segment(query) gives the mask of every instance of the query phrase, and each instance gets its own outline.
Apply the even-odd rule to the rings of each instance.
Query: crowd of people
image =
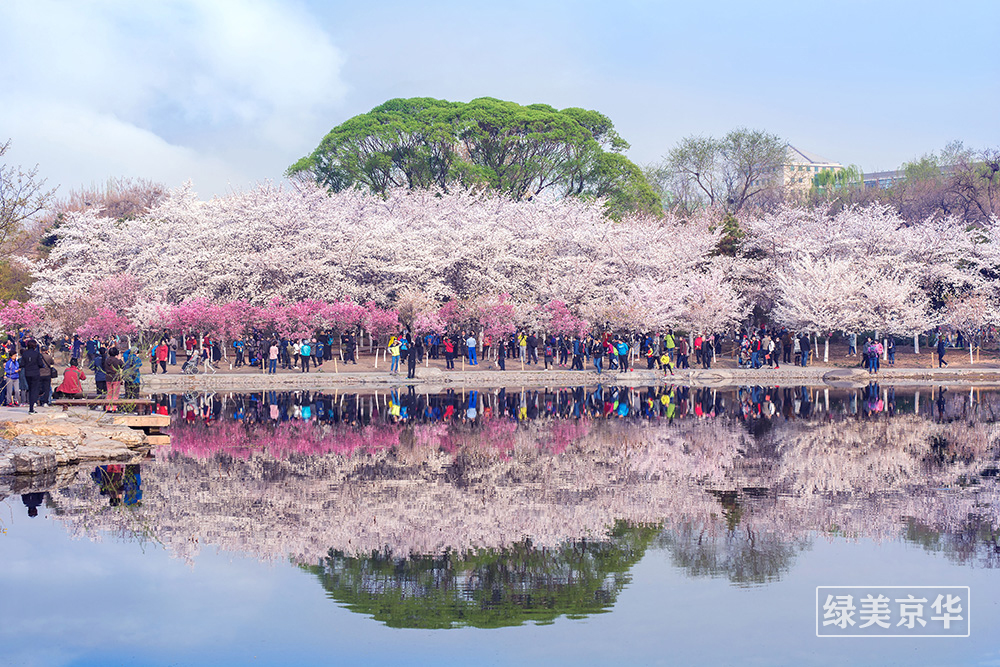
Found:
[[[523,368],[539,367],[543,370],[559,368],[582,371],[591,366],[599,375],[606,370],[624,371],[633,368],[638,359],[645,359],[647,369],[673,374],[674,368],[690,368],[690,356],[694,353],[695,363],[709,369],[716,354],[721,354],[721,336],[694,336],[691,342],[669,329],[663,333],[623,333],[610,331],[586,335],[544,334],[530,330],[520,330],[508,335],[494,337],[489,334],[478,334],[474,331],[460,331],[444,335],[433,333],[418,336],[405,331],[391,337],[388,346],[391,357],[390,374],[398,373],[400,363],[407,363],[411,379],[416,364],[426,358],[434,360],[444,357],[446,369],[455,369],[455,358],[461,358],[471,366],[479,366],[481,361],[490,363],[503,372],[508,362],[518,362]]]
[[[356,332],[320,332],[309,338],[294,339],[257,334],[236,340],[224,348],[221,341],[210,336],[178,335],[165,330],[143,355],[119,338],[81,340],[79,335],[35,338],[27,329],[9,335],[0,347],[5,385],[2,393],[3,405],[16,406],[26,402],[31,413],[37,404],[48,405],[53,397],[83,398],[82,382],[93,373],[99,398],[114,400],[137,397],[143,363],[148,360],[152,373],[167,373],[183,354],[185,372],[215,372],[225,359],[233,368],[256,367],[271,375],[281,370],[308,372],[336,358],[340,363],[357,365],[361,347]],[[721,354],[726,334],[682,335],[670,329],[660,332],[615,332],[609,328],[588,335],[548,334],[526,329],[501,336],[470,330],[415,335],[406,329],[387,338],[388,373],[397,375],[403,365],[412,379],[418,364],[444,358],[446,369],[454,369],[459,358],[470,367],[488,366],[503,371],[511,361],[523,368],[584,370],[591,367],[595,372],[632,370],[645,359],[645,368],[673,376],[674,369],[689,369],[692,363],[708,370]],[[739,369],[780,368],[781,363],[808,366],[813,360],[815,344],[808,334],[764,327],[740,333],[731,345]],[[869,373],[877,374],[883,361],[895,365],[895,340],[890,336],[884,341],[867,338],[859,350],[862,363]],[[947,348],[957,343],[940,331],[933,342],[940,368],[948,365],[945,358]],[[859,355],[857,333],[846,335],[847,356]],[[53,381],[60,377],[54,353],[62,358],[62,382],[53,388]]]
[[[30,413],[34,413],[36,405],[50,405],[53,399],[65,398],[76,399],[84,398],[82,382],[87,379],[87,370],[93,373],[99,397],[111,402],[109,409],[116,410],[114,402],[124,398],[136,398],[139,394],[142,360],[139,354],[129,348],[120,351],[115,341],[101,342],[95,338],[84,342],[77,336],[54,339],[46,335],[37,340],[27,329],[14,334],[9,334],[0,347],[0,360],[3,364],[4,376],[3,405],[14,407],[27,403]],[[59,365],[53,355],[53,350],[62,356],[62,382],[53,388],[53,382],[60,378]]]

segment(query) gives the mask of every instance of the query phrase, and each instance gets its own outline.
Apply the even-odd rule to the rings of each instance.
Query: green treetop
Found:
[[[400,558],[378,552],[364,557],[353,557],[334,550],[316,565],[299,565],[318,577],[330,597],[353,612],[369,615],[391,627],[437,629],[464,627],[494,628],[532,623],[547,624],[562,616],[580,618],[608,611],[631,578],[629,573],[659,532],[661,527],[617,522],[608,539],[572,541],[553,549],[537,549],[527,540],[502,549],[486,549],[460,554],[449,551],[441,555]]]
[[[609,214],[616,217],[633,212],[660,214],[659,200],[640,169],[620,153],[628,148],[608,118],[599,112],[575,108],[559,110],[544,104],[523,105],[491,98],[479,98],[466,103],[420,98],[391,100],[362,115],[355,116],[328,132],[314,152],[296,162],[286,172],[288,176],[310,179],[333,191],[360,186],[380,195],[394,187],[423,188],[484,187],[514,199],[525,199],[548,191],[563,196],[599,197],[606,199]]]

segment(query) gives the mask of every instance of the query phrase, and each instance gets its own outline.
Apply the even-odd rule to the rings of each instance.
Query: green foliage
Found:
[[[498,628],[532,622],[545,625],[564,615],[573,619],[607,611],[630,579],[629,570],[638,562],[660,530],[659,526],[638,526],[620,522],[614,526],[610,540],[569,542],[556,549],[535,549],[529,539],[505,549],[400,558],[374,552],[370,557],[349,557],[333,549],[318,566],[300,566],[318,577],[330,597],[355,612],[369,615],[391,627],[437,629],[461,627]]]
[[[12,262],[9,258],[2,258],[0,262],[0,301],[7,301],[14,299],[25,302],[29,299],[28,288],[32,282],[30,272],[20,265]]]
[[[727,213],[724,217],[722,222],[723,228],[723,235],[716,250],[716,254],[724,256],[737,257],[740,253],[740,242],[745,235],[745,233],[740,226],[738,219],[731,213]]]
[[[380,195],[395,187],[422,188],[484,187],[515,199],[529,198],[547,191],[563,195],[607,198],[609,215],[620,216],[633,211],[661,213],[659,202],[641,170],[620,153],[629,146],[616,132],[610,120],[599,112],[576,108],[557,110],[546,104],[521,105],[492,98],[479,98],[467,103],[421,98],[390,100],[366,113],[352,118],[331,130],[312,154],[297,161],[286,171],[287,176],[311,179],[334,192],[358,186]]]
[[[863,171],[856,165],[851,165],[839,170],[825,169],[816,174],[813,179],[813,187],[817,190],[824,193],[828,193],[850,187],[859,187],[863,185]]]
[[[924,181],[936,182],[941,179],[941,167],[938,161],[937,156],[932,153],[923,155],[918,159],[911,162],[903,163],[902,170],[905,174],[907,182],[926,182]]]

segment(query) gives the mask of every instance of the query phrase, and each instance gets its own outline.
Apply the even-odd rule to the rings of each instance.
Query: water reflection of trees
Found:
[[[163,408],[175,414],[171,445],[143,467],[143,504],[135,520],[179,556],[191,557],[206,544],[272,559],[291,557],[312,564],[332,549],[350,557],[389,553],[393,558],[505,549],[529,536],[535,548],[554,549],[567,542],[605,539],[617,521],[664,524],[664,545],[691,572],[723,572],[736,583],[753,583],[779,576],[814,533],[881,540],[901,538],[908,519],[936,533],[959,554],[970,540],[983,543],[966,563],[990,566],[991,535],[1000,524],[997,477],[1000,428],[993,417],[999,393],[920,389],[904,392],[873,386],[859,391],[752,387],[729,390],[569,388],[564,390],[460,392],[423,396],[403,392],[362,395],[291,394],[163,398]],[[77,518],[96,494],[65,483],[66,490],[50,494],[63,519],[87,533],[103,525],[119,534],[129,529],[112,512],[88,510],[85,522]],[[970,515],[978,517],[976,531],[966,527]],[[699,541],[692,542],[691,526],[698,526]]]
[[[784,536],[768,530],[755,529],[747,524],[726,529],[717,523],[703,524],[684,523],[665,529],[656,540],[656,545],[669,553],[672,563],[694,577],[724,577],[739,585],[763,584],[777,580],[790,569],[797,554],[811,545],[810,540],[804,536]]]
[[[969,515],[957,525],[951,526],[946,530],[940,530],[927,526],[912,518],[907,519],[904,538],[909,542],[920,546],[928,552],[939,553],[958,564],[989,568],[1000,567],[1000,531],[990,518],[977,515]]]
[[[553,548],[536,548],[529,539],[498,549],[482,549],[459,554],[450,550],[438,555],[416,555],[403,558],[386,552],[352,556],[333,549],[316,565],[299,566],[317,576],[330,597],[355,612],[367,614],[391,627],[439,629],[469,626],[489,629],[526,623],[547,624],[562,616],[577,618],[608,611],[631,578],[629,571],[642,557],[660,529],[656,526],[639,526],[617,522],[606,539],[570,541]]]

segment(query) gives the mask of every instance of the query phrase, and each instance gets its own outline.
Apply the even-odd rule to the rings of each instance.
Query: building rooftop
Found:
[[[810,152],[799,149],[790,144],[786,144],[786,156],[789,164],[804,164],[827,165],[840,164],[828,159]]]

